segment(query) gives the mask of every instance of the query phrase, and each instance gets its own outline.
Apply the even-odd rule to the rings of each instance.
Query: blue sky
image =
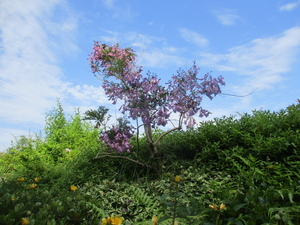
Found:
[[[111,109],[110,114],[119,116],[118,107],[109,103],[101,88],[101,82],[92,75],[87,59],[95,40],[109,45],[119,43],[123,47],[132,47],[138,55],[138,63],[143,66],[145,73],[149,70],[161,77],[163,82],[168,81],[178,68],[188,69],[195,59],[201,70],[200,75],[210,72],[216,77],[222,75],[225,79],[226,85],[222,90],[224,94],[245,95],[255,90],[251,95],[241,98],[226,96],[219,96],[212,101],[204,100],[202,106],[212,112],[209,119],[239,113],[250,112],[255,109],[262,109],[276,111],[295,103],[300,96],[299,86],[300,78],[300,1],[271,0],[267,1],[255,0],[248,1],[232,0],[213,1],[191,0],[180,1],[154,0],[150,1],[130,0],[92,0],[88,1],[70,0],[1,0],[0,8],[0,151],[4,151],[15,137],[37,133],[43,130],[46,113],[56,106],[56,98],[59,98],[66,113],[73,113],[76,107],[80,107],[81,112],[103,105]]]

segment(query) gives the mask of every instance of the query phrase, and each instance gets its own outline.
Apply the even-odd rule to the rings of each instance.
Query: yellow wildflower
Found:
[[[220,204],[222,205],[218,205],[214,204],[208,206],[214,210],[219,210],[226,209],[226,205],[222,203]]]
[[[226,209],[226,205],[222,203],[219,208],[221,209],[219,210]]]
[[[157,216],[153,216],[152,219],[152,225],[158,225],[158,217]]]
[[[123,222],[123,218],[118,216],[117,214],[115,217],[116,218],[111,218],[111,223],[110,221],[111,225],[121,225]]]
[[[180,180],[181,180],[179,176],[177,176],[179,175],[175,176],[174,181],[176,182],[180,182]]]
[[[37,186],[37,184],[31,184],[30,187],[32,189],[36,188]]]
[[[77,189],[77,187],[72,185],[70,187],[71,192],[72,191],[78,190]]]
[[[214,210],[218,210],[218,205],[214,204],[208,206]]]
[[[34,178],[35,183],[36,182],[39,182],[40,180],[40,178]]]
[[[23,177],[22,178],[18,178],[17,180],[22,182],[23,181],[26,179]]]
[[[112,217],[108,217],[107,222],[108,222],[112,225],[121,225],[123,222],[123,218],[120,218],[117,214],[114,218]]]
[[[124,219],[120,217],[117,215],[114,217],[108,217],[107,219],[105,218],[102,219],[102,221],[101,225],[120,225],[122,224]]]
[[[21,221],[21,225],[28,225],[29,223],[29,222],[26,218],[22,218]]]
[[[234,190],[231,190],[233,191],[230,193],[234,194],[238,191]]]
[[[102,222],[101,225],[107,225],[107,219],[105,217],[103,220],[102,218]]]

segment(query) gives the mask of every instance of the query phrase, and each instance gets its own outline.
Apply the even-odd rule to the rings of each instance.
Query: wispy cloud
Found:
[[[294,27],[287,30],[280,35],[266,38],[256,39],[247,44],[239,46],[229,49],[227,54],[202,54],[202,64],[210,65],[222,71],[231,71],[241,75],[247,75],[247,84],[250,89],[257,87],[261,89],[266,89],[270,88],[275,84],[283,80],[284,79],[283,75],[291,70],[291,67],[300,49],[300,27]]]
[[[218,10],[213,12],[214,15],[221,24],[224,25],[228,26],[235,25],[238,19],[240,18],[238,14],[236,14],[234,10],[230,9],[227,9],[223,10]]]
[[[60,25],[50,22],[51,12],[56,6],[55,1],[51,1],[47,4],[42,1],[27,1],[22,4],[17,1],[3,1],[0,4],[2,11],[0,19],[2,53],[0,56],[0,77],[1,81],[0,86],[1,94],[0,98],[3,106],[0,111],[0,117],[6,121],[23,122],[30,120],[42,120],[38,113],[43,113],[50,101],[55,98],[62,89],[62,83],[60,79],[62,75],[61,69],[57,66],[57,56],[53,50],[54,49],[58,50],[57,41],[65,43],[64,39],[72,26],[73,22],[68,25],[64,22]],[[52,37],[55,32],[60,35]],[[67,33],[63,31],[67,28]],[[36,110],[31,110],[33,106]],[[55,26],[56,31],[52,30]],[[61,7],[65,7],[62,3]]]
[[[295,2],[283,5],[278,9],[281,11],[291,11],[298,7],[300,5],[300,1],[296,1],[298,2]]]
[[[176,68],[182,66],[182,62],[186,60],[178,55],[171,52],[170,53],[170,49],[164,49],[152,48],[151,51],[145,51],[141,57],[141,64],[147,67],[162,68],[170,67],[171,66]]]
[[[21,133],[21,127],[24,127],[23,135],[27,135],[31,127],[38,128],[35,132],[39,131],[44,123],[45,113],[55,105],[55,99],[64,96],[70,85],[63,81],[63,73],[59,65],[64,55],[76,52],[77,48],[74,42],[74,34],[77,28],[77,23],[75,18],[70,11],[66,2],[53,0],[48,1],[30,0],[23,2],[16,0],[9,1],[0,1],[1,12],[0,17],[0,44],[1,48],[0,57],[0,100],[1,104],[0,113],[0,131],[6,132],[5,130],[17,131],[17,135]],[[56,18],[55,11],[59,10],[64,12],[63,17]],[[19,129],[13,129],[17,126]],[[0,136],[6,136],[1,133]],[[9,138],[6,143],[10,142]]]
[[[74,85],[70,85],[66,88],[64,97],[69,99],[73,99],[79,105],[88,106],[97,104],[99,105],[103,105],[109,101],[107,99],[101,86],[97,87],[89,85],[80,85],[72,86]]]
[[[182,38],[188,42],[195,44],[199,47],[206,47],[209,43],[209,41],[204,37],[200,34],[196,32],[185,28],[182,28],[179,30]]]
[[[105,6],[106,7],[110,9],[112,8],[114,4],[114,0],[102,0],[102,1]]]
[[[132,7],[125,1],[119,1],[118,4],[115,4],[115,0],[101,0],[105,8],[106,8],[109,10],[108,17],[107,17],[110,21],[113,17],[113,19],[120,19],[123,21],[131,21],[139,15],[136,11],[132,11]]]

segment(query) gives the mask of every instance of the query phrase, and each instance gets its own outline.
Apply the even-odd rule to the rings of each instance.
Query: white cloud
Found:
[[[234,12],[235,11],[230,9],[226,9],[224,10],[214,11],[214,13],[213,13],[218,20],[222,25],[231,26],[231,25],[235,25],[237,21],[240,17]]]
[[[155,41],[163,41],[164,39],[151,36],[147,35],[138,34],[134,32],[128,32],[124,33],[114,32],[109,30],[101,29],[107,34],[100,36],[100,41],[109,45],[121,44],[119,45],[122,47],[131,47],[135,49],[145,50],[149,45]]]
[[[41,126],[44,124],[45,113],[55,105],[55,98],[63,96],[68,84],[63,81],[63,74],[59,65],[62,55],[76,51],[73,35],[77,28],[75,18],[70,12],[66,2],[54,0],[47,1],[39,0],[29,0],[25,2],[14,0],[5,0],[0,2],[1,13],[0,16],[0,44],[1,48],[0,57],[0,100],[1,104],[0,113],[0,137],[7,137],[6,130],[16,131],[19,136],[23,129],[16,129],[16,127],[24,127],[23,134],[27,136],[28,132],[27,128]],[[62,13],[58,19],[55,13],[58,8]],[[8,139],[6,143],[11,142]],[[35,132],[39,132],[38,128]]]
[[[176,67],[174,68],[182,66],[182,62],[186,61],[185,60],[185,58],[170,53],[168,49],[163,50],[161,49],[154,48],[150,51],[145,51],[141,57],[140,57],[139,61],[143,66],[147,67],[164,68],[169,66]]]
[[[222,71],[231,71],[241,75],[247,75],[247,84],[250,89],[256,88],[257,87],[261,89],[271,88],[275,84],[283,80],[283,74],[289,72],[291,69],[292,64],[295,60],[295,56],[299,53],[300,41],[300,27],[294,27],[285,31],[283,34],[276,36],[265,38],[256,39],[247,44],[239,46],[229,49],[229,53],[225,54],[202,54],[202,59],[201,63],[203,64],[212,66]]]
[[[154,41],[160,41],[156,38],[151,36],[145,35],[140,35],[142,34],[137,35],[134,33],[127,35],[127,39],[132,41],[131,47],[135,48],[139,48],[140,50],[144,50],[148,48]]]
[[[12,143],[16,143],[16,139],[17,140],[22,136],[29,136],[34,134],[30,132],[31,128],[28,128],[28,130],[12,129],[0,128],[0,152],[4,152],[4,149],[6,149],[11,146]]]
[[[195,44],[200,47],[206,47],[209,43],[209,41],[200,34],[191,30],[183,28],[182,28],[179,30],[182,38],[188,42]]]
[[[289,11],[293,10],[300,5],[300,1],[296,1],[298,2],[295,2],[287,4],[284,5],[279,8],[280,11]]]
[[[96,103],[99,105],[102,105],[108,103],[108,100],[102,88],[100,87],[96,87],[89,85],[81,85],[71,86],[67,87],[66,92],[68,95],[64,98],[73,99],[80,105],[92,105]]]
[[[112,18],[116,19],[120,19],[123,21],[131,21],[140,14],[136,13],[136,11],[133,11],[131,7],[124,1],[119,1],[118,4],[115,4],[115,0],[101,0],[103,4],[109,11],[109,15],[108,19],[110,20]]]
[[[38,114],[44,112],[50,100],[54,99],[61,91],[61,83],[60,78],[62,74],[60,68],[56,65],[57,61],[56,55],[52,49],[55,45],[55,40],[48,38],[48,31],[44,26],[45,23],[51,25],[49,18],[52,10],[57,2],[53,1],[45,5],[44,1],[27,1],[23,4],[17,1],[2,1],[0,6],[2,10],[0,21],[1,33],[0,35],[2,48],[2,53],[0,56],[0,77],[1,81],[0,86],[1,94],[0,98],[3,106],[0,110],[1,118],[7,121],[23,122],[28,121],[30,116],[34,120],[39,120],[42,118]],[[63,38],[58,37],[62,43]],[[67,34],[61,33],[62,37]],[[35,116],[30,115],[32,112]]]
[[[105,6],[106,7],[110,9],[113,7],[114,1],[115,0],[102,0],[102,1]]]

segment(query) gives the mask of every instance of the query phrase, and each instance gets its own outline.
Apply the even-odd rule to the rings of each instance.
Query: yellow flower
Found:
[[[105,217],[103,220],[102,218],[102,222],[101,225],[107,225],[107,219]]]
[[[157,216],[153,216],[152,219],[152,225],[158,225],[158,217]]]
[[[28,225],[29,223],[29,222],[26,218],[22,218],[21,221],[21,225]]]
[[[177,176],[179,175],[175,176],[174,181],[176,182],[180,182],[180,180],[181,180],[179,176]]]
[[[18,178],[17,180],[22,182],[23,181],[26,179],[23,177],[22,178]]]
[[[215,204],[210,205],[208,206],[214,210],[218,210],[218,206]]]
[[[233,191],[230,193],[234,194],[238,191],[234,190],[231,190]]]
[[[15,197],[12,197],[11,199],[12,201],[16,200]]]
[[[123,218],[120,218],[117,214],[114,218],[110,217],[108,217],[107,221],[112,225],[121,225],[123,222]]]
[[[210,205],[208,206],[214,210],[219,210],[226,209],[226,205],[222,203],[221,204],[220,206],[215,204]]]
[[[71,192],[72,191],[78,190],[77,189],[77,187],[72,185],[70,187]]]
[[[219,210],[226,209],[226,205],[222,203],[219,208],[221,209]]]
[[[32,189],[36,188],[37,186],[37,184],[31,184],[30,187]]]
[[[35,183],[36,182],[39,182],[40,180],[40,178],[34,178]]]

